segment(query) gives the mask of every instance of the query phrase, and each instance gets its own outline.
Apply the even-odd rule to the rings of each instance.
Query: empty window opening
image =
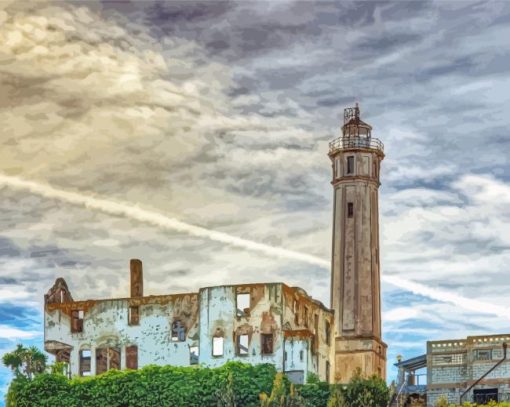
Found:
[[[264,354],[272,354],[273,352],[273,334],[261,334],[261,353]]]
[[[353,174],[354,172],[354,156],[351,156],[347,157],[347,174]]]
[[[222,337],[213,337],[213,356],[220,357],[218,356],[223,356],[224,352],[224,338]]]
[[[70,363],[70,352],[67,350],[58,350],[56,354],[56,362]]]
[[[70,362],[70,351],[65,349],[57,351],[56,356],[56,362],[61,363],[63,363],[63,374],[69,378],[70,378],[70,374],[71,374],[69,366]]]
[[[71,331],[72,333],[76,333],[83,332],[83,327],[84,311],[82,310],[74,310],[72,311],[71,312]]]
[[[299,305],[297,300],[295,300],[294,303],[294,321],[296,325],[299,325]]]
[[[80,353],[80,357],[79,370],[80,376],[90,376],[91,374],[91,350],[81,350]]]
[[[314,330],[315,334],[318,334],[319,328],[319,316],[318,314],[314,314]]]
[[[478,349],[480,350],[476,350],[476,360],[492,360],[492,350],[490,349],[483,349],[485,350]]]
[[[329,321],[326,321],[325,324],[325,336],[326,342],[329,346],[330,345],[331,339],[331,327]]]
[[[284,361],[287,362],[288,356],[288,354],[286,350],[284,353]]]
[[[498,396],[498,388],[491,388],[487,389],[475,389],[473,392],[473,401],[479,405],[484,405],[490,402],[491,401],[497,402],[499,401]]]
[[[108,369],[108,359],[107,348],[96,348],[96,374],[100,374],[106,372]]]
[[[108,348],[108,366],[109,370],[111,369],[115,369],[119,370],[120,368],[120,349],[116,348]]]
[[[348,202],[347,207],[347,216],[348,218],[352,218],[354,214],[353,202]]]
[[[237,296],[236,300],[237,304],[237,314],[238,316],[242,316],[248,314],[250,309],[250,294],[248,293],[238,293]]]
[[[120,369],[120,349],[116,348],[96,348],[96,374],[100,374],[105,372],[111,369]]]
[[[325,373],[326,383],[329,383],[330,379],[330,362],[328,361],[326,361],[325,366]]]
[[[308,317],[308,307],[305,306],[304,309],[304,326],[308,328],[309,324]]]
[[[340,178],[341,176],[341,160],[340,158],[336,158],[335,161],[335,176],[336,178]]]
[[[128,312],[128,324],[131,325],[138,325],[140,321],[140,317],[139,306],[130,306]]]
[[[242,334],[244,335],[239,335],[237,338],[237,351],[238,355],[243,356],[244,356],[248,355],[249,351],[249,336],[246,334]]]
[[[197,365],[199,362],[199,347],[197,346],[193,346],[189,348],[190,350],[190,364],[193,365]]]
[[[138,369],[138,348],[136,345],[126,346],[126,356],[125,354],[126,362],[126,368],[129,369],[134,369],[134,370]]]
[[[300,357],[300,361],[303,362],[304,360],[304,351],[302,350],[300,350],[299,357]]]
[[[186,337],[186,329],[184,325],[182,324],[180,320],[175,320],[172,325],[172,335],[171,337],[172,341],[176,342],[180,342],[185,341]]]

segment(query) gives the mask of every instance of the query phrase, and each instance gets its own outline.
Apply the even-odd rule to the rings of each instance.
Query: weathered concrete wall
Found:
[[[138,367],[150,364],[185,366],[190,364],[190,347],[198,345],[198,306],[196,294],[169,296],[147,297],[141,299],[122,299],[76,302],[64,304],[47,304],[45,312],[45,341],[55,341],[72,346],[70,365],[72,374],[79,374],[79,350],[92,350],[91,368],[93,374],[95,371],[95,349],[105,346],[119,347],[121,351],[121,367],[125,368],[125,346],[138,345]],[[171,325],[175,318],[181,319],[187,327],[186,340],[182,342],[171,341]],[[83,332],[71,333],[71,310],[83,310]],[[130,305],[138,305],[140,310],[139,325],[128,325],[128,311]]]
[[[269,363],[274,364],[277,370],[281,371],[283,366],[282,303],[281,284],[254,284],[242,286],[226,286],[205,288],[200,290],[200,362],[206,366],[215,367],[220,366],[228,360],[238,360],[250,364]],[[251,298],[250,310],[244,315],[237,315],[236,297],[238,288],[242,288],[240,293],[249,293]],[[249,345],[248,354],[243,356],[236,354],[236,337],[246,333],[249,337]],[[261,334],[273,334],[273,353],[264,355],[261,350]],[[212,348],[213,344],[212,339],[216,336],[224,337],[224,356],[213,356]]]
[[[307,372],[312,372],[317,374],[321,380],[330,381],[334,370],[334,362],[332,358],[332,349],[334,340],[334,313],[328,309],[321,303],[312,299],[301,289],[284,285],[283,284],[284,300],[283,325],[285,329],[285,335],[290,340],[294,340],[299,339],[309,344],[304,357],[307,361]]]
[[[293,383],[300,384],[306,382],[307,373],[310,371],[309,366],[309,354],[311,358],[311,353],[309,350],[310,342],[308,338],[304,339],[298,337],[296,338],[285,338],[285,353],[286,353],[284,370],[289,378]]]
[[[380,163],[384,156],[380,150],[361,148],[343,148],[330,155],[333,165],[334,207],[333,230],[333,245],[331,295],[331,305],[335,312],[335,337],[337,338],[335,364],[335,382],[347,382],[358,368],[366,375],[376,374],[386,378],[386,346],[381,339],[380,271],[379,248],[378,195]],[[353,157],[353,167],[351,172],[347,171],[349,157]],[[345,342],[351,340],[351,345]]]
[[[132,353],[132,345],[138,346],[135,366],[142,367],[148,364],[187,366],[194,362],[206,366],[217,367],[232,359],[252,364],[271,363],[280,371],[285,369],[284,356],[287,351],[287,365],[295,371],[303,370],[302,378],[312,371],[326,381],[330,347],[327,341],[327,326],[332,337],[333,327],[333,313],[318,302],[313,300],[301,289],[288,287],[281,283],[210,287],[201,289],[199,293],[103,300],[73,301],[63,279],[52,288],[46,297],[45,312],[45,349],[54,354],[68,353],[71,373],[75,375],[80,374],[80,350],[91,351],[91,375],[96,373],[96,349],[111,348],[120,353],[120,368],[126,368],[128,350]],[[213,338],[222,338],[223,346],[221,355],[213,355]],[[182,338],[172,330],[172,324],[178,320],[184,331]],[[292,308],[294,303],[300,303],[298,322]],[[245,302],[241,304],[238,295],[243,296]],[[138,310],[133,319],[133,306]],[[139,279],[133,279],[138,286]],[[263,338],[266,346],[263,352]],[[78,314],[80,321],[75,321]]]

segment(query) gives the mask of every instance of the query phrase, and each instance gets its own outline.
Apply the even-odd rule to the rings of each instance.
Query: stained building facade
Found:
[[[386,345],[381,338],[381,310],[378,200],[380,166],[384,157],[383,144],[371,135],[372,127],[361,120],[358,105],[345,110],[341,137],[330,143],[329,156],[332,162],[333,175],[332,182],[334,193],[333,235],[331,281],[331,306],[335,311],[335,382],[347,383],[358,368],[366,375],[376,374],[382,378],[386,378]]]
[[[131,262],[131,297],[125,298],[75,301],[65,281],[59,278],[45,297],[45,349],[59,361],[68,363],[70,375],[88,376],[102,373],[110,369],[139,368],[149,364],[183,366],[199,365],[217,367],[232,359],[252,364],[271,363],[296,383],[305,383],[308,373],[316,373],[322,380],[329,381],[332,369],[330,362],[333,322],[333,312],[298,288],[279,283],[208,287],[192,293],[152,296],[144,296],[142,262],[133,258]]]

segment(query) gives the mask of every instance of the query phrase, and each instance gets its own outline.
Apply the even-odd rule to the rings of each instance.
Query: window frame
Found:
[[[248,293],[243,292],[240,292],[236,293],[236,315],[238,316],[242,316],[249,315],[249,312],[251,308],[251,295],[248,291]],[[248,307],[240,308],[239,305],[240,301],[240,297],[245,298],[247,298]]]
[[[128,325],[131,326],[135,326],[140,324],[140,307],[137,305],[130,305],[128,309]]]
[[[138,346],[136,345],[130,345],[125,347],[125,356],[126,368],[129,369],[137,370],[138,368]],[[133,362],[132,364],[133,360],[134,358],[134,364]],[[132,355],[137,355],[135,356]]]
[[[261,333],[260,335],[261,345],[260,349],[261,355],[273,355],[274,353],[274,334],[272,333],[266,334],[268,333]],[[267,344],[266,341],[269,340],[271,351],[269,352],[266,351]]]
[[[244,356],[249,356],[249,348],[250,344],[249,335],[247,334],[239,334],[241,335],[237,335],[236,342],[236,352],[237,356],[246,357]],[[247,350],[242,350],[241,347],[242,346],[241,341],[242,338],[246,338],[246,344],[245,349]]]
[[[225,352],[224,349],[224,337],[216,336],[212,338],[212,356],[216,358],[218,358],[223,357]],[[215,343],[219,340],[221,340],[221,354],[219,353],[215,353],[216,348]]]
[[[177,318],[172,322],[171,329],[171,341],[174,342],[184,342],[186,341],[187,333],[186,327],[179,318]],[[176,324],[179,324],[179,326],[175,327]],[[176,333],[174,336],[174,332]]]
[[[348,202],[347,205],[347,218],[353,218],[354,216],[354,203],[352,202]]]
[[[355,156],[353,155],[351,156],[347,156],[347,164],[346,173],[347,175],[351,175],[355,173]]]
[[[83,331],[84,319],[84,310],[82,309],[74,309],[76,310],[71,310],[71,333],[82,333]]]
[[[79,352],[79,375],[82,377],[91,376],[92,374],[92,349],[81,349]],[[87,359],[88,361],[88,370],[85,370],[86,365]],[[89,352],[89,356],[84,356],[84,352]],[[89,374],[84,374],[87,373]]]

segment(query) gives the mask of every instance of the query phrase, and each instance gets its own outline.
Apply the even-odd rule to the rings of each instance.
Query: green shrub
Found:
[[[304,385],[293,386],[282,373],[277,374],[273,365],[265,364],[255,366],[236,362],[230,362],[219,368],[158,366],[147,366],[139,370],[109,371],[101,375],[89,377],[77,377],[70,380],[58,372],[38,374],[31,380],[23,376],[16,377],[11,383],[7,396],[7,407],[48,407],[58,405],[69,407],[204,407],[387,407],[389,391],[384,381],[375,377],[366,379],[356,375],[348,385],[332,385],[322,382],[316,382]]]
[[[310,407],[327,407],[327,404],[330,397],[331,391],[332,386],[327,383],[323,382],[318,382],[304,385],[298,387],[298,389],[305,402],[305,406]]]
[[[350,407],[358,406],[369,407],[386,407],[389,401],[389,389],[384,380],[379,377],[375,376],[368,378],[363,378],[360,374],[356,374],[345,388],[343,392],[345,403]]]
[[[7,400],[7,407],[42,407],[57,405],[63,405],[67,407],[157,407],[164,406],[215,407],[232,405],[254,407],[259,406],[259,394],[263,392],[270,393],[276,371],[273,365],[259,365],[253,366],[235,362],[231,362],[217,369],[167,366],[148,366],[136,371],[130,370],[120,371],[112,370],[100,375],[91,377],[79,377],[69,380],[58,374],[40,374],[30,381],[23,378],[13,380],[9,389]]]

